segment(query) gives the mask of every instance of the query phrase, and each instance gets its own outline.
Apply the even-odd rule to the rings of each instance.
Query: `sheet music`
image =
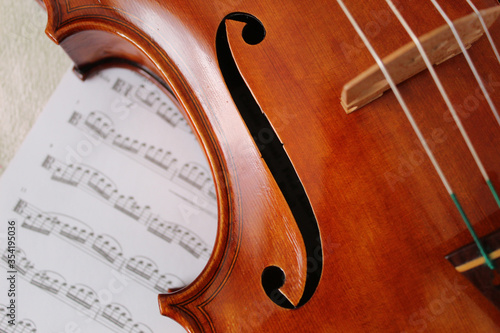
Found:
[[[1,251],[0,308],[0,332],[144,332],[185,332],[179,325],[158,313],[157,294],[187,285],[197,277],[207,262],[215,240],[217,220],[217,205],[213,182],[206,159],[190,128],[172,100],[151,83],[134,72],[122,69],[109,69],[82,83],[71,71],[67,73],[17,154],[0,180]],[[9,326],[8,276],[10,271],[16,271],[15,288],[16,326]],[[16,234],[15,249],[7,250],[8,221],[15,221]],[[15,257],[15,263],[9,261],[9,255]]]

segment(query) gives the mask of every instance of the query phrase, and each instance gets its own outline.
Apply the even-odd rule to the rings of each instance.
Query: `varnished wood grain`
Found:
[[[456,332],[499,332],[500,312],[444,259],[445,255],[471,242],[471,238],[392,93],[387,93],[358,112],[346,115],[338,99],[343,85],[374,62],[335,1],[206,1],[44,0],[49,16],[47,34],[64,48],[84,75],[95,67],[123,63],[139,65],[167,83],[174,91],[204,148],[214,173],[219,203],[218,235],[213,255],[199,278],[185,289],[160,297],[161,311],[183,324],[191,332]],[[224,17],[231,12],[247,12],[261,20],[268,34],[262,43],[251,46],[240,38],[242,26],[237,22],[227,23],[227,34],[233,56],[246,83],[278,135],[303,184],[318,221],[323,247],[323,274],[313,298],[299,309],[282,309],[267,298],[260,283],[262,270],[271,264],[281,267],[287,274],[282,291],[291,298],[298,298],[303,290],[308,262],[312,266],[317,258],[306,256],[303,241],[284,199],[240,117],[219,70],[215,47],[216,30]],[[400,85],[401,92],[428,140],[480,237],[500,228],[499,211],[428,73],[423,72]],[[462,55],[435,67],[497,189],[500,189],[500,131]],[[345,1],[382,58],[411,41],[383,0]],[[486,39],[482,38],[469,50],[482,77],[487,81],[495,104],[500,106],[500,68]],[[443,20],[428,1],[400,1],[399,9],[419,37],[443,24]],[[454,20],[472,12],[464,0],[440,3]],[[480,10],[498,4],[493,0],[474,0]],[[500,23],[491,26],[492,37],[500,44]]]

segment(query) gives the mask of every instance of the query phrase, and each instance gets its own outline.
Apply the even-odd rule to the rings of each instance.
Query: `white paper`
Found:
[[[110,69],[82,83],[71,71],[67,73],[19,151],[0,180],[1,247],[3,252],[0,262],[3,274],[0,284],[0,332],[184,332],[174,321],[159,314],[157,294],[189,284],[197,277],[207,262],[215,240],[217,217],[217,208],[213,182],[206,159],[189,127],[174,103],[153,84],[135,73],[124,69]],[[8,304],[9,272],[16,271],[16,326],[8,326]],[[15,268],[9,268],[7,247],[8,221],[16,221]]]

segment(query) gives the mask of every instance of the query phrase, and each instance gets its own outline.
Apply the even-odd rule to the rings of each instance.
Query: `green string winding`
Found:
[[[476,233],[459,202],[455,194],[451,193],[450,195],[462,217],[480,252],[482,256],[483,256],[488,267],[493,270],[495,269],[495,266],[493,262],[488,255]],[[498,194],[497,196],[495,191],[496,200],[500,202],[500,200],[498,200]],[[491,182],[487,184],[490,186]],[[492,188],[492,184],[490,188],[491,189]]]

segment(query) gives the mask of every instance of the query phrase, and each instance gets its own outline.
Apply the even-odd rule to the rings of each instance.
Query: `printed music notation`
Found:
[[[191,129],[173,101],[167,96],[161,93],[157,88],[150,85],[140,84],[136,86],[122,78],[117,78],[112,87],[112,89],[134,102],[138,102],[149,111],[155,114],[172,127],[180,129],[186,132],[192,133]]]
[[[121,69],[110,69],[81,82],[70,70],[37,121],[22,147],[0,179],[0,215],[15,220],[19,239],[15,265],[19,278],[16,296],[19,310],[15,328],[7,326],[2,314],[5,295],[0,297],[0,333],[71,332],[186,332],[181,326],[159,314],[156,294],[189,285],[203,269],[209,257],[216,234],[217,202],[210,170],[198,143],[174,103],[153,84],[133,72]],[[0,258],[0,270],[7,272],[5,260]],[[29,259],[19,247],[30,254]],[[0,231],[0,245],[4,241]]]
[[[163,148],[158,148],[143,141],[140,141],[129,136],[116,133],[114,126],[113,121],[103,113],[98,111],[93,111],[88,114],[83,121],[81,121],[84,117],[81,113],[74,111],[68,122],[77,128],[84,132],[96,135],[100,141],[114,148],[118,148],[119,151],[126,153],[136,161],[158,173],[163,177],[170,179],[175,175],[177,160],[170,151]],[[158,168],[151,168],[152,165]],[[149,165],[143,162],[151,163]]]
[[[139,163],[144,166],[151,169],[167,179],[174,181],[176,184],[188,190],[209,200],[212,205],[215,205],[217,201],[215,190],[210,172],[204,167],[195,162],[185,162],[179,169],[178,165],[182,162],[172,152],[164,148],[154,146],[143,141],[140,141],[129,136],[120,134],[115,131],[113,121],[103,113],[98,111],[92,111],[85,118],[81,113],[74,111],[68,122],[77,128],[87,133],[96,135],[99,140],[104,143],[125,153]]]
[[[21,248],[16,249],[16,258],[19,258],[20,264],[16,264],[20,277],[34,286],[99,323],[115,332],[137,332],[152,333],[153,331],[144,324],[134,322],[129,310],[123,305],[116,303],[102,304],[97,293],[90,287],[79,283],[71,284],[67,282],[63,276],[56,272],[48,270],[39,270],[35,269],[35,265],[30,262]],[[31,321],[24,321],[24,327],[33,327],[31,332],[36,332],[36,328]],[[2,261],[7,262],[7,250],[2,255]],[[11,332],[26,332],[22,330],[14,331]]]
[[[99,135],[101,138],[106,139],[110,133],[114,133],[113,123],[112,119],[104,113],[100,112],[91,112],[85,120],[85,125],[95,133]],[[79,114],[75,111],[70,118],[69,123],[76,125],[78,122]]]
[[[183,226],[166,220],[152,213],[149,206],[140,206],[133,196],[126,196],[119,193],[117,187],[108,177],[88,166],[83,165],[77,166],[64,164],[48,154],[42,163],[42,167],[52,172],[51,179],[58,182],[80,188],[92,194],[97,194],[99,198],[117,210],[123,213],[146,227],[148,231],[168,242],[178,244],[195,258],[209,259],[210,250],[205,242],[197,235],[192,231]],[[47,223],[42,226],[35,226],[32,228],[42,229],[46,233]]]
[[[53,235],[65,241],[104,263],[108,265],[115,270],[124,274],[145,287],[156,293],[166,293],[171,289],[175,289],[185,286],[185,282],[173,274],[164,273],[160,273],[156,263],[151,259],[144,256],[140,256],[126,257],[119,242],[109,235],[103,234],[96,234],[93,229],[86,224],[69,216],[61,214],[43,212],[31,204],[21,199],[20,198],[13,210],[22,217],[21,227],[37,232],[43,235]],[[190,246],[185,250],[190,251]]]
[[[184,182],[190,185],[194,188],[200,191],[215,202],[216,202],[216,196],[215,189],[213,185],[213,181],[208,171],[203,167],[198,164],[193,162],[189,162],[184,164],[180,170],[175,180],[175,181],[180,182]]]
[[[0,333],[36,333],[37,329],[36,325],[32,321],[28,319],[24,319],[17,322],[16,325],[9,325],[8,322],[9,317],[7,317],[8,310],[6,305],[0,304]]]

